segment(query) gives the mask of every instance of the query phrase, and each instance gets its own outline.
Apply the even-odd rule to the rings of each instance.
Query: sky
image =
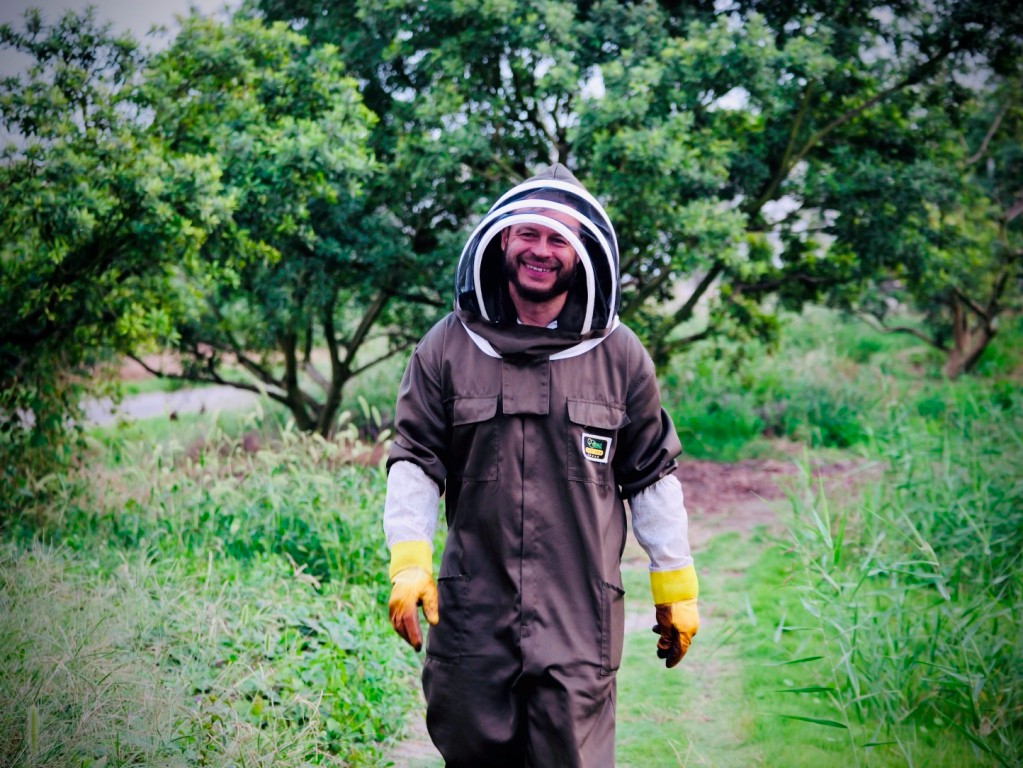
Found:
[[[97,7],[99,18],[111,21],[116,28],[129,30],[137,37],[143,39],[153,25],[166,25],[171,31],[176,28],[175,15],[186,15],[192,5],[206,15],[220,11],[225,4],[225,0],[7,0],[0,3],[0,23],[20,24],[25,10],[31,7],[39,8],[47,21],[55,21],[67,10],[83,10],[90,5]],[[237,5],[237,1],[230,4]]]
[[[164,25],[171,35],[178,27],[175,17],[188,14],[190,8],[194,7],[205,15],[218,14],[226,5],[237,6],[238,0],[0,0],[0,24],[10,23],[17,28],[22,28],[24,11],[32,7],[40,9],[46,22],[54,23],[68,10],[82,11],[89,5],[96,6],[99,20],[111,22],[115,29],[128,31],[146,46],[156,48],[165,43],[169,36],[159,37],[149,35],[153,25]],[[0,50],[0,75],[14,74],[26,65],[21,56]]]

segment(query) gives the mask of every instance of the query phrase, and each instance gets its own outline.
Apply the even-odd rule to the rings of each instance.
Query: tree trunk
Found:
[[[997,332],[989,317],[978,317],[976,326],[971,328],[969,322],[967,308],[958,296],[952,296],[951,301],[953,320],[953,343],[948,351],[943,369],[944,376],[954,379],[973,370],[984,351]]]

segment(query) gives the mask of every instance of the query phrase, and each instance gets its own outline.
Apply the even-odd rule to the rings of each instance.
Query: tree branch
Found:
[[[1003,221],[1006,225],[1010,223],[1023,213],[1023,191],[1021,191],[1016,199],[1003,215]]]
[[[220,323],[230,352],[234,355],[239,364],[266,385],[271,385],[283,391],[286,389],[279,380],[268,371],[246,355],[234,335],[225,326],[223,322],[223,316],[215,302],[207,296],[207,306]],[[205,340],[205,343],[215,349],[221,348],[216,344]]]
[[[306,359],[303,363],[303,372],[325,392],[329,392],[329,381],[316,367],[310,359]]]
[[[308,412],[307,405],[312,407],[314,413],[320,410],[319,405],[299,387],[298,377],[297,334],[292,331],[287,331],[279,336],[279,343],[284,354],[285,362],[285,371],[284,382],[287,395],[287,404],[295,417],[300,429],[307,430],[312,426],[314,419]]]
[[[673,314],[674,325],[679,325],[690,317],[696,306],[703,296],[718,277],[724,270],[724,263],[717,261],[699,283],[685,303]]]
[[[814,89],[814,81],[810,81],[804,90],[798,110],[790,128],[788,140],[785,149],[774,174],[767,187],[752,206],[745,208],[746,212],[752,216],[758,213],[769,200],[773,199],[780,185],[789,174],[791,167],[789,163],[799,131],[805,117],[809,110],[810,98]]]
[[[351,371],[351,376],[354,377],[396,355],[405,351],[411,347],[416,342],[411,342],[402,344],[389,351],[385,354],[378,357]]]
[[[947,345],[942,344],[935,339],[929,336],[918,329],[907,326],[888,326],[880,319],[875,316],[865,313],[859,312],[854,314],[859,319],[872,327],[879,332],[887,334],[894,333],[905,334],[913,336],[921,340],[930,346],[943,352],[948,352],[949,349]]]
[[[699,341],[709,338],[714,335],[715,331],[708,327],[701,331],[678,339],[675,339],[665,344],[662,349],[667,358],[679,351]]]
[[[824,286],[838,284],[844,282],[840,278],[809,275],[801,272],[794,272],[785,274],[770,280],[765,280],[755,283],[749,283],[735,282],[736,290],[748,293],[758,294],[767,293],[775,291],[784,285],[793,281],[812,286]]]
[[[385,288],[380,291],[364,313],[359,326],[352,335],[347,346],[348,350],[346,366],[350,371],[355,353],[360,348],[379,316],[383,311],[391,297],[390,291]]]
[[[326,396],[324,407],[321,412],[317,429],[320,434],[326,436],[332,425],[334,414],[340,405],[342,390],[348,377],[346,371],[352,354],[350,350],[346,350],[346,363],[341,362],[334,321],[334,311],[337,295],[336,290],[330,300],[324,308],[321,321],[328,350],[331,371],[330,380],[325,388]]]
[[[972,165],[979,161],[986,153],[987,149],[1009,108],[1009,104],[1005,104],[995,118],[989,128],[976,152],[966,160],[966,165]]]
[[[883,101],[893,94],[921,81],[931,74],[953,51],[952,45],[945,43],[932,57],[915,67],[906,77],[877,93],[858,105],[848,109],[809,136],[801,148],[789,157],[786,165],[780,165],[778,172],[752,207],[745,209],[749,211],[757,211],[772,198],[783,180],[787,178],[792,169],[808,155],[810,151],[825,139],[830,133],[859,116],[875,105]]]
[[[990,317],[987,310],[979,305],[971,298],[964,293],[957,287],[953,287],[953,292],[958,299],[986,323],[990,322]]]
[[[640,284],[640,287],[630,299],[628,305],[623,308],[622,313],[627,315],[640,306],[663,285],[670,280],[672,272],[668,264],[660,265],[660,273],[652,277],[646,282]]]
[[[205,368],[209,376],[202,376],[194,374],[179,373],[173,373],[154,368],[133,353],[128,353],[127,357],[133,360],[149,373],[159,378],[173,380],[224,385],[258,394],[267,396],[283,404],[287,404],[287,399],[283,392],[262,387],[246,382],[225,379],[216,373],[215,369],[209,367]]]
[[[404,302],[421,304],[438,309],[444,308],[449,306],[449,301],[445,299],[433,298],[419,294],[403,293],[394,293],[394,297]]]

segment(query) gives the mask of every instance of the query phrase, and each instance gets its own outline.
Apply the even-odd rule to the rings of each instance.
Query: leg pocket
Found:
[[[462,574],[454,576],[439,577],[437,581],[439,623],[429,629],[426,647],[427,655],[448,662],[457,661],[465,652],[465,642],[468,613],[468,595],[470,580],[468,575]]]
[[[625,592],[621,587],[603,581],[600,585],[601,597],[601,675],[610,675],[616,672],[620,667],[623,651],[624,632]]]

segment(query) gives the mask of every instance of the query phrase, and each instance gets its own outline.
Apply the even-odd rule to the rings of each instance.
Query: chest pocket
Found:
[[[476,482],[498,480],[499,451],[496,420],[498,405],[498,395],[476,397],[458,396],[447,402],[449,422],[452,430],[450,471],[453,479]]]
[[[567,401],[568,416],[566,468],[569,480],[602,485],[612,485],[614,481],[612,462],[617,446],[618,431],[629,422],[624,406],[569,397]]]

